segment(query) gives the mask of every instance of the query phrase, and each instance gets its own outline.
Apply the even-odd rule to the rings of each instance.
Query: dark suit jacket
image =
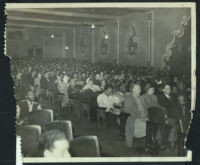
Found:
[[[180,109],[177,105],[176,101],[173,95],[169,97],[171,98],[169,100],[162,92],[158,97],[158,101],[159,105],[165,108],[168,118],[178,119],[180,116]]]
[[[20,120],[24,120],[27,116],[28,118],[28,115],[30,112],[27,100],[24,100],[19,104],[20,108]],[[38,104],[34,102],[33,104],[32,111],[32,112],[37,111],[37,108]]]

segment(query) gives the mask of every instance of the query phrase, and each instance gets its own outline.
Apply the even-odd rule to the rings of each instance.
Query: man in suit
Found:
[[[162,87],[162,92],[159,96],[158,94],[158,101],[159,105],[163,107],[165,109],[167,117],[167,125],[169,126],[169,130],[166,130],[165,133],[168,136],[164,136],[165,138],[163,140],[164,146],[167,142],[167,140],[170,144],[172,149],[175,147],[175,143],[177,139],[177,132],[178,120],[180,115],[179,114],[180,109],[178,108],[177,107],[176,99],[175,98],[171,93],[171,88],[169,84],[163,84]]]
[[[18,112],[19,116],[18,119],[19,117],[19,123],[23,124],[27,119],[29,113],[36,111],[41,109],[41,107],[38,103],[34,102],[34,95],[32,91],[28,91],[26,97],[26,99],[22,101],[19,105],[20,109],[20,112]]]

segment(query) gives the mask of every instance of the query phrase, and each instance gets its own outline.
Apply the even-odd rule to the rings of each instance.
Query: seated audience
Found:
[[[141,137],[145,136],[146,130],[145,123],[148,118],[147,113],[147,109],[155,106],[161,108],[166,112],[169,130],[164,129],[162,145],[166,145],[168,140],[172,147],[175,146],[177,137],[177,131],[180,121],[182,122],[184,131],[185,131],[190,119],[190,115],[189,111],[191,98],[190,77],[185,75],[175,75],[166,70],[157,70],[152,67],[139,67],[128,65],[116,65],[108,63],[101,63],[101,62],[93,64],[86,61],[80,61],[76,59],[46,59],[36,60],[27,58],[25,59],[17,59],[15,63],[12,66],[13,73],[16,80],[15,86],[16,92],[16,97],[18,101],[17,114],[17,119],[18,125],[22,124],[26,120],[28,113],[32,112],[40,108],[36,102],[39,101],[47,107],[58,110],[58,94],[60,98],[59,105],[65,108],[70,100],[70,106],[72,114],[77,108],[77,113],[80,113],[80,106],[77,106],[77,102],[86,103],[90,106],[90,113],[95,113],[92,115],[97,117],[95,109],[98,103],[98,106],[106,109],[107,114],[115,116],[122,112],[115,110],[119,109],[130,114],[127,120],[125,132],[126,134],[126,144],[128,147],[132,147],[133,137]],[[26,94],[26,99],[22,101],[21,100]],[[58,113],[58,116],[63,116]],[[45,96],[40,99],[44,94]],[[94,122],[96,119],[94,116]]]

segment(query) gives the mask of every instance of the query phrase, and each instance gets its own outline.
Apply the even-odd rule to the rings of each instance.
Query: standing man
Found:
[[[137,135],[134,135],[135,130],[135,126],[136,120],[147,122],[145,120],[146,116],[144,108],[142,104],[140,93],[141,93],[141,88],[139,84],[133,84],[132,91],[130,95],[126,98],[124,105],[124,112],[129,113],[130,115],[127,120],[125,130],[125,136],[126,146],[130,148],[132,147],[133,143],[133,137]],[[141,132],[142,130],[145,135],[146,130],[146,126],[145,128],[140,128]]]
[[[159,96],[158,94],[158,101],[159,105],[163,107],[166,111],[167,117],[167,123],[170,128],[168,133],[168,130],[165,131],[165,134],[168,136],[162,136],[165,137],[165,138],[163,142],[164,144],[162,145],[166,145],[167,141],[170,143],[172,149],[174,148],[176,140],[177,140],[177,127],[179,116],[179,112],[177,112],[181,109],[177,108],[177,105],[174,97],[171,93],[171,88],[169,84],[163,84],[162,87],[162,92]]]

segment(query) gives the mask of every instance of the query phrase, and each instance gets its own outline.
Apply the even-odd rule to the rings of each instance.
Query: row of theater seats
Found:
[[[73,138],[72,126],[71,121],[63,120],[53,120],[53,111],[51,110],[41,110],[30,114],[28,118],[28,123],[27,125],[19,126],[17,129],[17,133],[22,139],[22,152],[24,157],[41,157],[41,154],[39,150],[39,139],[42,133],[46,131],[54,130],[58,130],[64,133],[70,144],[70,152],[73,157],[96,157],[100,156],[99,145],[98,140],[96,136],[81,136],[74,139]]]

